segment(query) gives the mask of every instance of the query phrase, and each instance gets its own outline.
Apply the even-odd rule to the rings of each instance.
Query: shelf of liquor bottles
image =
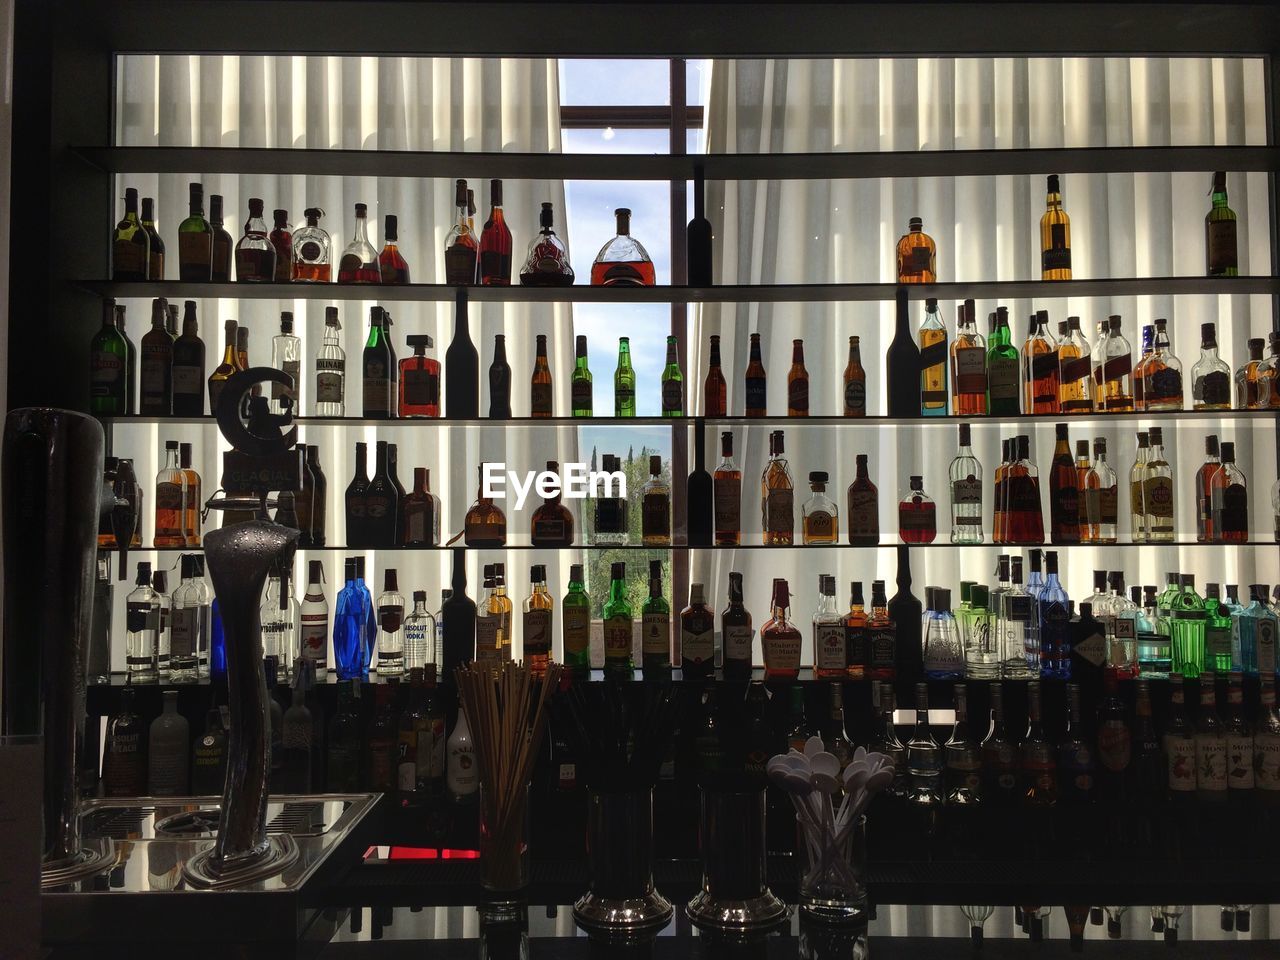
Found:
[[[626,304],[650,303],[829,302],[892,302],[900,285],[893,283],[719,285],[713,286],[601,286],[582,284],[559,287],[427,284],[378,284],[213,282],[80,280],[77,286],[94,295],[119,299],[165,298],[170,301],[217,299],[247,299],[412,302],[454,301],[460,294],[475,302],[580,302]],[[1088,279],[1057,281],[1033,280],[914,283],[904,285],[911,300],[993,300],[1202,295],[1280,295],[1280,277],[1264,276],[1208,277],[1169,277]]]
[[[1032,175],[1053,169],[1062,173],[1138,173],[1142,172],[1267,171],[1280,167],[1280,148],[1261,146],[1161,146],[1130,147],[740,154],[648,155],[551,153],[434,152],[416,151],[194,147],[73,147],[73,152],[98,170],[119,174],[184,174],[197,170],[205,173],[424,178],[454,178],[461,169],[478,178],[577,180],[692,180],[699,169],[711,180],[890,179],[894,178]]]

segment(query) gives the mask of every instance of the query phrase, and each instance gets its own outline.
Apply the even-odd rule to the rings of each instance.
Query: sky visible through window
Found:
[[[631,233],[645,248],[654,262],[658,284],[671,283],[669,184],[664,181],[575,181],[565,181],[570,258],[579,282],[587,282],[591,265],[602,246],[616,234],[614,211],[622,206],[631,210]],[[667,304],[617,305],[581,303],[574,305],[574,331],[587,337],[596,415],[612,416],[614,399],[613,382],[619,336],[628,336],[637,380],[637,415],[656,416],[660,413],[659,381],[665,361],[665,343],[670,327],[670,308]],[[669,68],[667,60],[560,60],[560,97],[562,105],[669,105]],[[594,129],[564,129],[561,148],[568,153],[669,153],[669,132],[664,129]],[[624,442],[638,451],[644,446],[670,457],[671,439],[668,427],[629,427],[624,438],[606,428],[583,427],[579,433],[584,457],[594,449],[625,456],[626,449],[613,449]],[[709,63],[690,60],[687,70],[689,103],[703,103]],[[689,150],[703,150],[704,137],[700,130],[689,138]],[[693,380],[685,370],[686,392]]]

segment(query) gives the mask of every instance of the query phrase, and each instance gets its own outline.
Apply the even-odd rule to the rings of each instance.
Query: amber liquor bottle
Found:
[[[463,522],[463,538],[468,547],[501,547],[507,543],[507,516],[492,498],[484,496],[484,464],[480,464],[476,495],[476,502],[472,504]]]
[[[857,546],[873,546],[878,545],[880,538],[878,506],[878,489],[869,477],[867,468],[868,458],[866,454],[857,454],[856,459],[856,477],[847,490],[847,519],[849,544]]]
[[[791,545],[794,539],[794,486],[784,454],[783,432],[779,430],[771,433],[770,458],[762,475],[761,487],[762,521],[763,542],[767,545]]]
[[[384,219],[384,246],[378,256],[379,273],[381,282],[385,284],[407,284],[411,282],[409,266],[399,249],[398,240],[398,219],[396,215],[386,215]]]
[[[662,456],[654,454],[649,456],[649,467],[650,479],[643,485],[641,493],[642,527],[642,541],[645,546],[665,546],[671,544],[671,504],[670,487],[662,477]]]
[[[1058,175],[1048,175],[1047,182],[1046,211],[1042,216],[1040,224],[1041,241],[1042,281],[1072,280],[1070,221],[1064,210]]]
[[[1092,410],[1092,366],[1090,346],[1080,329],[1080,320],[1077,315],[1067,319],[1067,335],[1058,343],[1058,368],[1059,372],[1058,403],[1060,412],[1066,414],[1087,413]]]
[[[843,376],[843,409],[845,417],[866,417],[866,373],[860,358],[860,337],[850,335],[848,361]]]
[[[455,224],[446,239],[444,255],[446,284],[455,285],[469,285],[476,283],[479,251],[479,241],[472,230],[469,211],[466,180],[460,179],[455,182]]]
[[[741,538],[741,472],[733,459],[733,432],[726,431],[721,434],[721,460],[712,476],[714,507],[715,545],[734,546],[739,545]]]
[[[429,469],[417,466],[414,470],[414,489],[405,498],[403,504],[402,541],[405,546],[434,546],[439,544],[440,528],[440,501],[430,490]],[[309,450],[315,450],[314,445]]]
[[[234,254],[236,271],[237,282],[272,282],[275,275],[276,250],[269,239],[264,218],[264,202],[259,198],[250,198],[249,203],[249,215],[244,228],[244,234],[236,245]]]
[[[850,585],[850,608],[844,619],[847,675],[850,679],[861,680],[866,677],[867,667],[867,628],[869,617],[864,607],[863,586],[862,581],[853,581]]]
[[[1102,365],[1095,368],[1095,412],[1127,412],[1133,410],[1132,364],[1130,344],[1121,332],[1121,318],[1118,314],[1107,317],[1107,336],[1103,344]]]
[[[1093,543],[1113,543],[1117,542],[1118,516],[1118,476],[1107,462],[1105,438],[1095,438],[1093,446],[1094,462],[1086,474],[1081,494],[1085,502],[1088,534],[1082,531],[1081,539]]]
[[[273,228],[267,237],[275,251],[275,260],[273,280],[278,283],[286,283],[292,281],[292,235],[288,227],[288,215],[286,209],[273,209]]]
[[[145,416],[170,416],[173,411],[173,389],[172,376],[174,340],[167,334],[166,323],[168,314],[167,303],[163,298],[157,298],[152,303],[152,328],[142,339],[140,345],[139,389],[139,412]]]
[[[552,652],[552,625],[554,602],[546,587],[546,565],[536,564],[530,568],[531,594],[524,601],[522,611],[522,644],[523,656],[534,677],[545,677]]]
[[[895,334],[886,354],[887,413],[889,417],[914,419],[920,415],[921,408],[920,387],[921,380],[920,352],[911,333],[910,326],[907,291],[905,287],[898,287],[896,295],[895,318]]]
[[[802,541],[806,544],[834,544],[838,542],[838,510],[836,504],[825,494],[829,475],[824,471],[814,471],[809,473],[809,479],[812,495],[802,506]]]
[[[766,373],[761,357],[760,334],[753,332],[750,336],[749,362],[745,372],[745,408],[744,412],[746,417],[767,417]]]
[[[1029,436],[1020,434],[1016,439],[1015,458],[1010,465],[1007,477],[1007,511],[1008,543],[1024,545],[1040,544],[1044,542],[1044,531],[1038,471],[1029,454]]]
[[[682,674],[685,679],[702,679],[710,676],[714,666],[714,612],[705,602],[704,584],[692,583],[690,587],[689,604],[680,612],[680,659]]]
[[[1013,441],[1007,438],[1002,440],[1002,460],[993,473],[993,544],[1007,544],[1007,522],[1008,518],[1007,503],[1007,480],[1009,468],[1012,458]]]
[[[762,626],[761,635],[764,663],[764,675],[766,680],[795,679],[799,673],[802,643],[802,635],[789,618],[789,588],[786,579],[774,578],[770,619]]]
[[[1216,542],[1243,543],[1249,540],[1248,497],[1245,476],[1235,464],[1235,442],[1225,441],[1221,445],[1221,465],[1209,478],[1212,525]]]
[[[531,542],[534,547],[568,547],[573,544],[574,524],[572,513],[562,503],[559,487],[553,495],[549,497],[534,511],[531,521]],[[558,461],[547,461],[546,466],[547,473],[558,474]]]
[[[1069,442],[1067,423],[1055,424],[1056,441],[1050,472],[1049,486],[1050,494],[1051,540],[1052,544],[1074,544],[1080,542],[1079,518],[1081,491],[1079,487],[1076,469]]]
[[[909,221],[909,232],[902,236],[898,242],[896,251],[898,283],[936,283],[936,247],[933,239],[922,231],[922,218],[912,217]]]
[[[946,416],[948,406],[948,354],[947,331],[936,298],[927,298],[925,317],[919,330],[920,370],[919,380],[920,392],[920,416]]]
[[[957,322],[957,334],[950,350],[953,413],[958,416],[981,416],[986,414],[987,374],[987,353],[985,340],[977,329],[974,311],[976,303],[970,298],[961,305]]]
[[[189,300],[184,303],[182,335],[173,342],[172,377],[173,399],[173,412],[175,416],[198,417],[204,413],[204,385],[205,345],[199,336],[195,301]]]
[[[490,184],[491,212],[483,227],[479,242],[479,262],[480,282],[485,285],[510,285],[512,257],[512,236],[506,224],[503,209],[503,188],[501,179],[491,179]]]
[[[183,442],[180,446],[180,465],[186,482],[183,512],[183,526],[186,548],[200,547],[201,537],[201,514],[204,506],[201,477],[192,464],[193,447],[191,443]]]
[[[787,381],[787,404],[789,417],[807,417],[809,413],[809,376],[804,364],[803,341],[796,338],[793,342],[793,358]]]
[[[534,369],[531,377],[530,396],[531,418],[550,418],[553,414],[553,391],[552,376],[547,358],[547,335],[539,334],[536,338],[536,352]]]
[[[1219,439],[1216,435],[1208,435],[1205,439],[1205,460],[1196,473],[1194,486],[1197,503],[1197,542],[1213,542],[1219,539],[1213,525],[1212,508],[1212,493],[1211,478],[1220,468]],[[1141,504],[1137,512],[1141,512]]]
[[[723,417],[727,415],[727,385],[721,366],[720,339],[719,335],[711,335],[710,340],[710,354],[708,371],[704,384],[703,416],[708,417]]]
[[[923,543],[932,543],[936,538],[937,531],[936,514],[936,502],[923,491],[922,476],[910,476],[909,481],[909,491],[899,504],[899,526],[901,539],[905,542],[914,544]]]
[[[1032,316],[1028,338],[1024,344],[1022,360],[1023,398],[1023,411],[1032,414],[1051,414],[1058,413],[1059,372],[1056,341],[1048,329],[1047,311],[1041,311]]]
[[[866,675],[868,679],[891,681],[897,676],[897,626],[890,616],[888,610],[885,581],[876,579],[872,584],[872,611],[866,622]]]
[[[157,474],[156,483],[154,546],[158,548],[171,547],[183,547],[187,545],[184,524],[187,488],[187,480],[180,465],[179,442],[172,440],[165,443],[165,465]]]

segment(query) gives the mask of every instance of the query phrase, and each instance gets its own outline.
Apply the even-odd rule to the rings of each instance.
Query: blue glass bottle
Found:
[[[1058,570],[1058,556],[1056,551],[1045,552],[1046,577],[1037,605],[1039,610],[1040,660],[1039,668],[1042,676],[1057,679],[1070,679],[1071,661],[1070,624],[1072,613],[1069,597],[1059,581]]]
[[[356,558],[356,567],[355,586],[359,593],[364,619],[364,644],[362,648],[363,657],[362,662],[363,677],[367,678],[369,669],[376,643],[378,624],[372,595],[365,581],[365,558],[361,556]]]
[[[1238,614],[1239,652],[1244,674],[1251,676],[1273,677],[1276,670],[1276,646],[1277,618],[1266,603],[1266,585],[1254,584],[1250,586],[1251,602]]]
[[[365,621],[360,595],[356,585],[356,562],[354,558],[347,558],[344,567],[345,585],[337,596],[335,605],[333,643],[335,668],[340,680],[363,679],[367,676]]]

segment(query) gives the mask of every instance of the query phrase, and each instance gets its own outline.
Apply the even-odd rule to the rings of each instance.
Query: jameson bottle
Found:
[[[743,578],[741,572],[733,571],[729,573],[728,604],[721,616],[722,662],[723,674],[726,679],[744,679],[750,677],[753,659],[753,637],[752,618],[743,601]]]
[[[508,362],[505,347],[505,334],[495,334],[493,359],[488,370],[489,392],[490,403],[488,419],[512,419],[511,398],[511,368]]]
[[[561,609],[563,661],[567,670],[577,678],[586,678],[590,668],[589,654],[591,623],[591,601],[585,590],[582,564],[571,564],[568,589],[562,601]]]
[[[672,664],[671,655],[671,616],[670,607],[662,592],[662,563],[658,560],[651,560],[649,564],[649,594],[642,607],[642,665],[646,679],[656,679],[669,671]]]
[[[610,574],[611,580],[609,594],[602,610],[605,656],[604,668],[606,675],[622,678],[631,678],[633,671],[633,612],[626,595],[625,563],[617,562],[611,564]]]

